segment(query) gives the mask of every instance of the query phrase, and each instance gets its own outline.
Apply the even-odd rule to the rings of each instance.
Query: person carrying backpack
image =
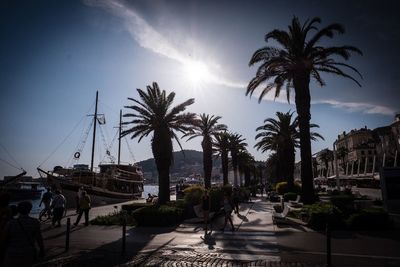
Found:
[[[82,196],[79,201],[79,213],[75,223],[73,224],[76,226],[77,226],[83,214],[84,212],[85,214],[85,226],[88,226],[89,224],[89,211],[91,207],[91,200],[89,196],[86,191],[82,191]]]

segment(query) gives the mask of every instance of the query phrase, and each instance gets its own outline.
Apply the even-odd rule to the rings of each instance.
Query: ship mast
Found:
[[[122,124],[122,110],[120,110],[120,115],[119,130],[119,136],[118,141],[119,139],[118,150],[118,165],[120,164],[120,160],[121,144],[121,140]]]
[[[93,136],[92,147],[91,164],[91,169],[90,167],[91,173],[93,170],[94,156],[95,144],[96,128],[97,116],[98,98],[98,91],[96,91],[96,101],[95,108],[94,121]]]

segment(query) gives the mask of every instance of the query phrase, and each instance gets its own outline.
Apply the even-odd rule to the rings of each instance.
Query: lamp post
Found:
[[[333,144],[333,149],[335,165],[336,181],[337,188],[340,192],[340,186],[339,171],[338,167],[337,154],[336,145],[337,141],[336,140]]]

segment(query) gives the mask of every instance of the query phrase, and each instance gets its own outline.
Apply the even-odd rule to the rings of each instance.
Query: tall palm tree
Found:
[[[324,163],[325,167],[325,177],[328,177],[329,162],[332,162],[334,157],[333,151],[332,151],[328,149],[325,149],[321,151],[318,156],[319,156],[320,160]]]
[[[345,159],[347,156],[349,152],[347,148],[347,147],[342,146],[337,149],[337,155],[340,160],[341,160],[342,168],[344,169],[346,168]]]
[[[181,145],[175,131],[179,132],[184,134],[190,130],[195,119],[195,113],[181,113],[190,105],[194,103],[194,99],[190,99],[176,106],[172,106],[175,96],[174,92],[167,94],[165,90],[160,90],[158,84],[154,82],[152,87],[148,85],[146,91],[137,88],[140,99],[127,98],[135,103],[130,106],[125,106],[125,108],[131,109],[136,113],[127,113],[123,117],[132,117],[132,120],[123,124],[132,125],[132,127],[122,132],[122,136],[132,134],[131,138],[137,138],[139,143],[143,137],[147,137],[151,132],[153,135],[151,141],[152,152],[155,160],[159,177],[159,203],[163,204],[170,200],[170,182],[169,172],[173,159],[173,148],[172,139],[176,140],[182,149]]]
[[[218,133],[227,129],[227,126],[223,124],[218,124],[218,120],[222,117],[211,115],[201,114],[198,119],[196,119],[195,123],[191,132],[189,132],[184,136],[189,136],[189,140],[198,137],[203,137],[202,143],[201,143],[203,151],[203,159],[204,179],[206,189],[211,187],[212,161],[212,153],[213,155],[212,146],[212,141],[214,136]]]
[[[229,138],[230,148],[231,158],[234,175],[234,186],[238,186],[238,161],[237,157],[239,152],[246,149],[247,143],[243,142],[246,140],[240,134],[236,133],[229,133]]]
[[[278,111],[276,115],[278,119],[270,118],[264,120],[264,124],[256,129],[258,133],[255,138],[259,140],[254,147],[262,152],[271,151],[275,151],[278,159],[277,162],[277,177],[279,181],[287,179],[288,185],[289,188],[293,188],[294,177],[293,177],[295,165],[295,149],[300,146],[299,138],[300,140],[300,134],[298,130],[299,122],[297,117],[292,122],[293,113],[289,112],[283,113]],[[323,139],[323,137],[317,133],[312,132],[310,135],[311,140],[315,140],[319,138]],[[311,123],[310,128],[319,127],[319,126]]]
[[[215,135],[215,140],[213,144],[213,147],[216,155],[221,157],[221,161],[223,177],[223,184],[226,185],[229,183],[228,180],[228,168],[229,160],[228,158],[230,146],[229,134],[225,131],[219,133]]]
[[[310,79],[314,78],[319,85],[324,86],[325,84],[321,77],[322,72],[335,74],[353,80],[357,85],[361,86],[359,82],[352,76],[345,72],[343,68],[351,70],[358,74],[362,78],[357,69],[345,63],[336,61],[338,57],[348,61],[352,53],[363,54],[358,48],[351,46],[337,46],[325,47],[321,45],[321,41],[326,37],[332,38],[336,34],[340,34],[344,33],[344,29],[342,25],[334,23],[319,30],[316,25],[321,22],[320,18],[314,18],[301,24],[298,18],[294,17],[287,31],[276,29],[266,34],[265,39],[266,42],[271,39],[277,42],[281,47],[266,46],[255,51],[249,63],[250,66],[257,63],[261,63],[255,76],[248,84],[246,95],[251,95],[260,85],[272,80],[263,87],[260,94],[259,101],[271,90],[275,90],[275,97],[279,96],[282,87],[286,88],[287,99],[290,100],[290,91],[294,88],[295,96],[295,102],[299,120],[301,152],[301,162],[302,198],[305,203],[311,203],[315,201],[312,173],[310,125],[311,114],[310,113],[310,103],[311,99],[309,87]],[[307,35],[312,31],[316,31],[314,35],[310,37]]]
[[[238,170],[239,172],[244,174],[245,187],[250,186],[250,178],[252,170],[254,170],[255,166],[255,161],[253,156],[246,150],[240,150],[237,155]]]

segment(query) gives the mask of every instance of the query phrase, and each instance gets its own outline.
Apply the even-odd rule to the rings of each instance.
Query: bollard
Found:
[[[125,254],[126,248],[126,219],[124,216],[123,220],[122,231],[122,254]]]
[[[69,249],[70,232],[70,218],[67,218],[67,223],[66,236],[65,251],[68,251]]]
[[[331,230],[329,222],[327,222],[326,227],[326,250],[327,262],[326,266],[329,267],[333,266],[331,264]]]

